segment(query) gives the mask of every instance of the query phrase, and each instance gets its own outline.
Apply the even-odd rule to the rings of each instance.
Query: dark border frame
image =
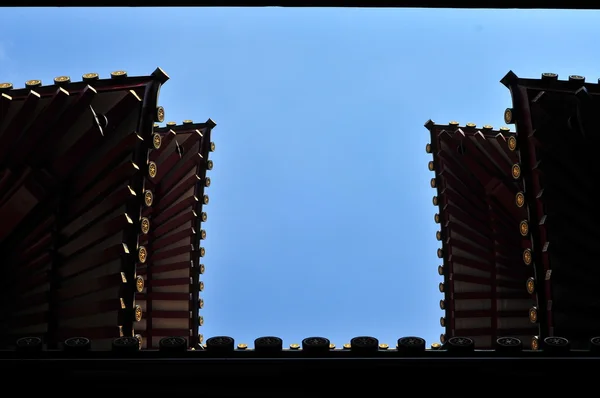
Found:
[[[390,7],[399,8],[460,8],[483,9],[580,9],[591,10],[600,9],[600,5],[592,2],[582,0],[546,2],[538,0],[413,0],[377,0],[371,1],[363,0],[323,1],[282,0],[260,1],[253,0],[239,1],[213,0],[181,0],[152,2],[148,0],[127,0],[123,1],[111,0],[91,0],[87,1],[81,0],[74,1],[60,0],[45,2],[38,0],[3,0],[1,6],[20,7],[46,6],[57,7],[97,7],[101,6],[124,7],[200,7],[204,6],[217,7],[301,7],[349,7],[372,8]]]

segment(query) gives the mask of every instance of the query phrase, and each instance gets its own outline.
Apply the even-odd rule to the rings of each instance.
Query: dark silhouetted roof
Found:
[[[572,75],[561,81],[556,74],[546,73],[539,79],[521,79],[510,71],[501,81],[511,91],[513,106],[505,111],[505,122],[516,124],[519,157],[524,171],[523,180],[531,230],[531,238],[536,243],[533,252],[538,313],[542,336],[563,336],[573,341],[575,345],[584,346],[591,335],[600,335],[600,292],[597,282],[600,278],[600,269],[595,265],[600,234],[598,227],[597,195],[599,134],[597,116],[600,111],[600,84],[586,82],[584,76]]]
[[[2,261],[1,335],[8,340],[16,335],[41,335],[50,343],[81,334],[93,339],[110,339],[131,331],[136,308],[133,300],[143,188],[148,171],[147,156],[151,143],[153,124],[163,111],[157,104],[159,88],[169,78],[159,67],[151,76],[129,77],[124,71],[113,72],[110,79],[100,79],[96,73],[84,74],[83,81],[75,82],[64,76],[55,79],[54,84],[45,86],[38,80],[27,81],[25,88],[15,88],[10,84],[1,84],[0,119],[0,253]]]

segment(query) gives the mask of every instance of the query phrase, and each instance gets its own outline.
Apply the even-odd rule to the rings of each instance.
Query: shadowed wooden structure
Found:
[[[67,338],[81,335],[94,340],[96,348],[109,347],[114,337],[132,336],[135,322],[140,320],[141,308],[135,304],[136,280],[136,265],[146,261],[147,251],[140,242],[142,223],[141,213],[153,170],[147,158],[153,146],[153,124],[164,119],[164,110],[157,105],[160,86],[170,78],[159,67],[150,76],[130,77],[123,71],[112,72],[110,79],[100,79],[97,73],[84,74],[81,81],[73,82],[66,76],[57,77],[52,85],[43,86],[40,80],[27,81],[25,88],[16,88],[7,83],[0,84],[0,186],[0,266],[2,272],[0,310],[0,334],[3,345],[14,343],[14,338],[23,335],[40,336],[50,348]]]
[[[435,237],[442,244],[437,253],[441,263],[437,272],[444,278],[438,288],[445,298],[439,302],[444,314],[440,321],[446,332],[439,337],[443,344],[450,337],[461,336],[473,339],[477,348],[493,348],[498,338],[509,336],[529,342],[539,331],[528,319],[528,312],[535,303],[533,292],[527,290],[527,281],[534,273],[526,265],[531,263],[531,243],[528,237],[527,210],[524,206],[524,189],[520,178],[519,159],[514,149],[515,135],[507,127],[496,131],[490,126],[477,127],[471,123],[461,127],[456,121],[440,126],[429,120],[426,125],[432,139],[425,150],[434,156],[427,167],[436,174],[429,183],[437,192],[432,203],[439,209],[433,220],[441,226]]]
[[[594,260],[600,238],[599,219],[595,192],[598,179],[597,151],[599,140],[597,115],[600,111],[600,84],[586,82],[584,76],[572,75],[561,81],[554,73],[543,73],[540,79],[521,79],[511,71],[500,81],[510,90],[513,106],[505,111],[505,122],[516,125],[516,152],[520,160],[528,219],[531,229],[529,235],[533,241],[532,254],[535,279],[532,283],[536,291],[537,302],[530,315],[533,321],[540,325],[540,339],[550,335],[566,337],[574,347],[586,347],[590,336],[600,335],[600,292],[598,285],[600,270]]]
[[[156,165],[157,173],[151,182],[154,195],[152,205],[145,208],[141,215],[149,227],[147,233],[141,239],[149,254],[148,260],[138,268],[138,274],[144,278],[144,284],[137,295],[136,301],[144,310],[143,320],[136,326],[136,331],[142,339],[144,348],[158,348],[160,339],[171,336],[185,337],[190,347],[195,347],[203,341],[198,329],[203,325],[203,316],[199,314],[204,302],[200,295],[205,285],[201,279],[205,266],[201,261],[205,254],[205,250],[201,243],[208,236],[202,225],[208,217],[203,207],[209,204],[209,197],[204,190],[212,183],[206,172],[214,167],[208,156],[215,149],[215,145],[211,140],[211,132],[216,124],[210,119],[204,123],[194,123],[189,120],[180,125],[170,122],[164,127],[155,126],[156,142],[161,141],[160,148],[150,154],[150,161]]]

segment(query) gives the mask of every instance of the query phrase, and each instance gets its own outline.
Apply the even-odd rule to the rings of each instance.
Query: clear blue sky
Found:
[[[420,335],[430,343],[438,340],[441,333],[436,248],[434,214],[425,147],[429,136],[423,125],[429,117],[440,124],[453,120],[501,127],[504,109],[511,104],[508,90],[498,82],[511,69],[522,77],[537,77],[543,72],[585,75],[591,82],[600,77],[598,44],[600,12],[362,9],[195,8],[117,9],[8,9],[3,9],[0,30],[0,79],[22,87],[27,79],[40,79],[49,84],[55,76],[69,75],[76,81],[85,72],[97,72],[107,78],[112,70],[125,69],[132,75],[150,74],[159,65],[172,77],[161,90],[160,102],[166,109],[166,119],[204,121],[209,117],[219,123],[213,134],[217,146],[211,178],[205,282],[204,336],[229,335],[246,344],[263,335],[282,336],[286,345],[311,335],[326,336],[339,346],[357,335],[372,335],[391,345],[402,335]]]

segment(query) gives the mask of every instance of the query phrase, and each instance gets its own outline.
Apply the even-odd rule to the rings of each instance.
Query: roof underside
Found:
[[[123,73],[116,73],[110,80],[88,75],[85,82],[72,82],[67,78],[56,78],[56,85],[42,86],[38,80],[25,89],[5,89],[1,94],[0,119],[0,213],[0,254],[3,259],[1,266],[3,275],[0,317],[4,320],[2,336],[10,339],[14,336],[31,335],[43,336],[47,342],[80,335],[101,340],[117,337],[133,315],[133,301],[122,298],[135,288],[133,258],[136,250],[141,191],[147,167],[145,160],[155,112],[158,87],[169,78],[158,68],[150,77],[128,77]]]
[[[545,74],[540,80],[520,79],[511,72],[502,81],[512,90],[513,108],[508,110],[517,126],[519,148],[524,168],[532,171],[525,173],[524,183],[528,192],[527,201],[531,216],[531,224],[537,226],[531,231],[535,241],[539,242],[534,254],[539,302],[540,321],[543,325],[542,334],[566,337],[576,346],[586,346],[590,337],[600,335],[600,321],[597,315],[600,311],[600,293],[596,282],[600,277],[600,269],[596,265],[595,256],[600,238],[595,188],[597,180],[598,170],[596,163],[599,142],[597,116],[600,111],[600,87],[596,84],[586,83],[582,76],[570,76],[568,81],[559,81],[557,75]]]
[[[202,228],[202,223],[208,219],[202,208],[210,202],[204,191],[211,183],[205,172],[213,166],[208,154],[215,148],[211,141],[211,131],[215,124],[210,120],[205,123],[184,122],[181,126],[170,123],[164,128],[155,127],[154,131],[162,137],[161,149],[152,153],[151,160],[157,164],[158,174],[153,181],[154,205],[144,210],[143,215],[150,220],[151,228],[150,233],[144,237],[143,242],[149,249],[149,261],[137,271],[146,281],[144,290],[137,298],[137,302],[144,310],[144,318],[136,327],[136,331],[143,337],[143,348],[157,348],[161,337],[179,336],[188,338],[191,347],[202,341],[198,333],[199,326],[203,325],[203,318],[199,312],[203,305],[200,295],[205,283],[200,279],[205,267],[201,261],[205,251],[201,244],[207,233]]]
[[[494,131],[488,126],[480,129],[470,124],[466,127],[460,127],[455,123],[440,126],[428,121],[427,127],[431,135],[431,144],[427,147],[434,157],[428,168],[436,173],[430,184],[437,189],[437,196],[432,200],[440,209],[434,220],[441,225],[437,238],[443,244],[438,253],[444,264],[438,269],[445,281],[439,286],[446,298],[439,304],[446,312],[441,322],[446,329],[446,337],[460,336],[474,338],[477,348],[491,348],[497,337],[507,336],[520,337],[526,345],[538,331],[529,321],[528,312],[534,302],[526,289],[526,282],[532,271],[523,265],[523,254],[528,245],[519,232],[519,222],[526,217],[526,210],[517,206],[515,198],[522,188],[511,174],[512,166],[518,162],[516,154],[508,149],[507,139],[512,135],[508,130]]]

